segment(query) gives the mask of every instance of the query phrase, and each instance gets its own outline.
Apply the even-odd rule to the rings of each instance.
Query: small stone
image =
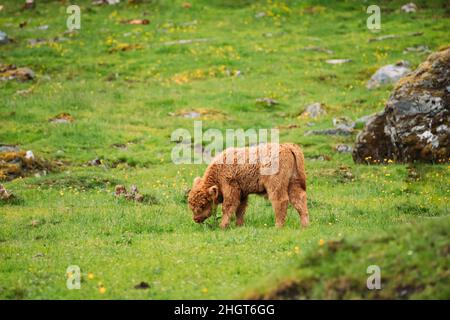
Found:
[[[93,166],[98,166],[102,164],[101,159],[97,157],[94,159],[89,161],[88,164],[88,165]]]
[[[351,146],[344,144],[340,144],[335,147],[335,151],[337,151],[339,153],[350,153],[354,150],[353,149]]]
[[[342,64],[352,62],[352,60],[350,59],[330,59],[325,61],[326,63],[335,65],[338,64]]]
[[[429,53],[431,52],[427,46],[425,45],[418,45],[416,46],[404,48],[406,49],[403,52],[404,54],[409,53]]]
[[[10,40],[5,32],[1,31],[0,32],[0,45],[7,44],[11,41]]]
[[[121,185],[116,185],[115,190],[115,196],[117,197],[123,195],[125,195],[127,191],[126,190],[125,186]]]
[[[18,146],[16,145],[0,145],[0,152],[16,152],[20,150]]]
[[[353,130],[352,129],[342,128],[334,128],[334,129],[314,130],[312,130],[305,132],[305,136],[314,135],[343,135],[343,136],[347,135],[351,135],[353,132]]]
[[[93,3],[91,4],[96,5],[114,5],[120,3],[120,0],[95,0],[91,2]]]
[[[341,129],[351,131],[353,130],[355,126],[355,122],[354,122],[349,118],[345,116],[340,116],[342,117],[333,118],[332,122],[334,127],[338,129]]]
[[[187,112],[181,115],[182,117],[187,118],[197,118],[201,116],[202,115],[198,112],[194,111],[191,111]]]
[[[370,42],[381,41],[389,39],[395,39],[400,37],[397,35],[389,34],[391,35],[386,35],[373,38],[370,38],[368,41]]]
[[[321,47],[315,46],[308,46],[300,49],[300,50],[307,51],[313,51],[325,53],[329,54],[333,54],[334,52],[332,50]]]
[[[417,7],[416,4],[415,4],[411,2],[411,3],[406,4],[401,7],[401,10],[404,12],[409,13],[413,13],[417,11]]]
[[[68,113],[64,112],[63,112],[48,120],[50,121],[50,122],[59,124],[64,123],[70,123],[74,121],[75,120],[73,116]]]
[[[260,98],[256,99],[256,103],[259,104],[264,105],[268,107],[275,106],[273,105],[277,105],[280,103],[276,100],[271,98],[267,98],[268,97],[264,98]]]
[[[306,117],[312,118],[316,118],[322,115],[324,115],[327,113],[326,112],[322,104],[318,102],[317,102],[307,106],[301,115],[301,116]]]
[[[13,194],[8,192],[4,186],[0,184],[0,200],[8,200],[14,198],[14,196]]]
[[[162,45],[180,45],[196,43],[208,42],[210,40],[205,38],[201,38],[199,39],[184,39],[171,41],[163,42]]]
[[[34,160],[35,158],[35,157],[32,151],[31,150],[27,150],[29,151],[26,151],[25,158],[29,160]]]

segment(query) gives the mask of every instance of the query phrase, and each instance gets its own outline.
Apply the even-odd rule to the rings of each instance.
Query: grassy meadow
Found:
[[[0,202],[0,299],[224,299],[252,297],[292,298],[433,298],[450,299],[449,236],[450,166],[419,164],[354,165],[351,154],[334,151],[337,144],[353,144],[358,130],[351,136],[305,135],[308,130],[331,129],[333,117],[346,116],[353,120],[382,110],[394,86],[389,85],[368,91],[364,84],[379,67],[407,59],[414,69],[428,54],[403,50],[423,44],[433,51],[450,44],[450,10],[446,1],[417,1],[419,12],[409,14],[399,11],[404,1],[380,1],[382,29],[376,34],[366,28],[366,5],[361,1],[279,1],[223,0],[173,1],[123,1],[116,5],[93,6],[89,0],[76,1],[81,9],[81,30],[65,34],[68,1],[38,1],[35,10],[20,10],[23,1],[1,1],[0,27],[14,42],[0,46],[0,63],[31,68],[37,76],[31,81],[0,81],[0,144],[16,144],[53,164],[51,172],[0,182],[18,198],[12,202]],[[271,204],[262,197],[252,196],[247,212],[245,226],[222,231],[210,221],[202,225],[194,224],[184,196],[194,177],[202,174],[207,165],[174,165],[171,160],[171,133],[179,127],[193,132],[193,120],[203,120],[203,129],[280,128],[280,141],[301,144],[306,158],[310,227],[301,230],[297,212],[290,206],[285,228],[276,230]],[[114,198],[116,184],[135,185],[152,200],[141,203]],[[379,265],[383,289],[370,292],[366,287],[368,265]],[[81,290],[68,290],[66,268],[78,264],[82,273]],[[299,116],[307,104],[322,102],[328,114],[315,119]],[[49,119],[65,111],[75,119],[70,123],[51,123]],[[265,107],[254,100],[267,97],[277,100],[279,104]],[[121,23],[128,19],[149,19],[147,26]],[[391,33],[400,37],[376,42],[368,40]],[[348,64],[330,65],[326,59],[352,59]],[[102,164],[92,167],[86,164],[97,157]],[[200,113],[195,119],[182,116],[190,112]],[[44,39],[39,44],[29,44],[29,39]],[[175,43],[180,40],[194,40],[189,43]],[[149,288],[138,288],[143,281]]]

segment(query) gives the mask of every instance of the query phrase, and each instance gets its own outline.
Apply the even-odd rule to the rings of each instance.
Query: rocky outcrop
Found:
[[[360,163],[376,163],[391,160],[401,162],[408,162],[419,161],[435,163],[449,161],[450,155],[450,46],[438,52],[431,54],[415,71],[400,79],[386,105],[384,110],[369,120],[362,132],[358,135],[353,154],[354,161]]]

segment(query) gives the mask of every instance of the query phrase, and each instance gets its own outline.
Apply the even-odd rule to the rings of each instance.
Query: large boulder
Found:
[[[432,54],[413,72],[399,80],[383,111],[370,119],[363,130],[357,137],[353,155],[354,161],[360,163],[374,163],[390,161],[407,162],[419,161],[435,163],[449,161],[450,155],[450,46],[438,52]]]

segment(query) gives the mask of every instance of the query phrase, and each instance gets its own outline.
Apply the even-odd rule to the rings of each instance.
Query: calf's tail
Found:
[[[306,175],[304,161],[304,156],[302,151],[298,145],[292,143],[288,143],[287,146],[290,150],[294,156],[296,164],[296,167],[300,182],[300,185],[303,190],[306,191]]]

